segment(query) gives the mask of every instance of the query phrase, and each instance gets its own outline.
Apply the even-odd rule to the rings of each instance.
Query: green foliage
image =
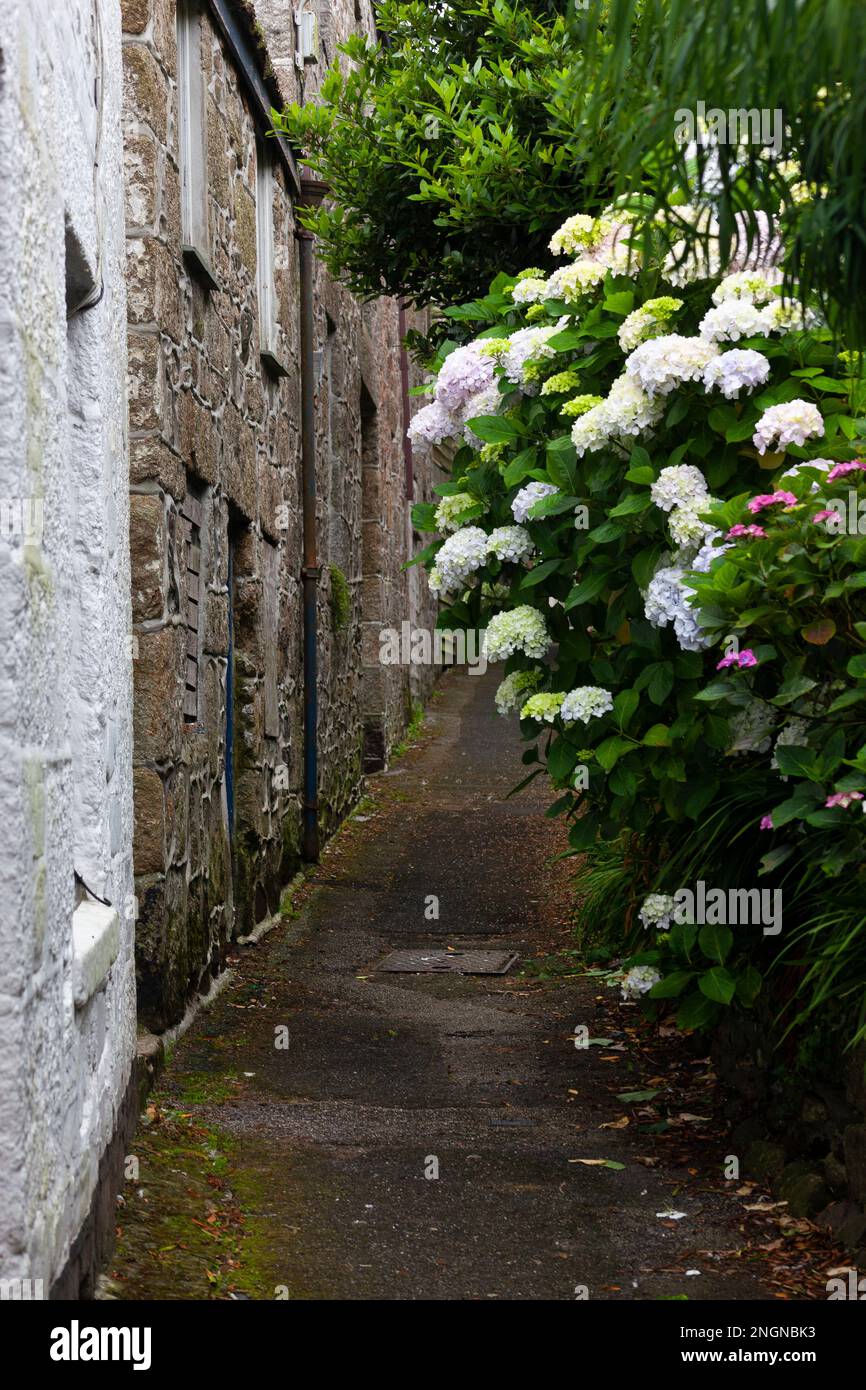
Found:
[[[568,118],[569,103],[562,91],[563,75],[574,55],[571,4],[500,0],[453,0],[446,6],[385,0],[377,9],[378,43],[353,35],[326,76],[316,102],[273,113],[274,127],[304,152],[304,162],[331,186],[329,202],[305,219],[330,270],[364,298],[385,292],[409,297],[419,305],[470,298],[499,265],[516,272],[527,264],[551,265],[546,241],[580,194],[582,174],[572,147],[553,138],[553,129]],[[594,133],[598,145],[604,140],[603,122]]]
[[[346,576],[341,569],[333,565],[329,567],[330,583],[330,606],[333,628],[334,632],[341,632],[347,627],[351,616],[351,594]]]
[[[628,846],[629,866],[610,902],[625,942],[634,935],[635,909],[648,891],[668,893],[701,879],[719,888],[763,887],[784,890],[785,938],[705,927],[660,934],[625,963],[661,971],[663,981],[648,993],[653,1007],[672,1000],[682,1027],[710,1027],[727,1008],[750,1009],[780,956],[798,967],[804,1011],[851,998],[841,969],[866,980],[866,945],[861,914],[866,758],[862,719],[866,688],[866,539],[857,528],[866,507],[866,474],[855,462],[866,427],[865,384],[834,351],[831,331],[770,329],[719,347],[762,354],[767,380],[730,398],[677,368],[644,406],[652,409],[634,429],[594,439],[583,415],[562,415],[571,391],[613,401],[612,385],[633,382],[632,359],[619,342],[626,310],[666,289],[660,268],[621,273],[606,241],[608,269],[598,284],[581,294],[514,305],[515,280],[499,276],[494,290],[465,314],[481,337],[461,353],[479,352],[489,337],[523,343],[527,324],[543,331],[518,369],[507,345],[495,349],[498,409],[468,421],[477,443],[456,449],[452,480],[438,491],[466,498],[464,535],[514,526],[514,500],[529,482],[548,486],[521,524],[533,547],[531,559],[499,560],[494,549],[462,579],[444,584],[442,626],[489,628],[500,614],[529,609],[542,617],[552,644],[545,666],[517,646],[504,663],[505,683],[517,672],[541,671],[538,693],[520,721],[528,766],[542,762],[558,795],[552,811],[568,818],[571,854],[590,857],[593,873],[586,886],[591,914],[604,912],[597,887],[616,879],[618,849],[605,861],[606,846]],[[718,278],[681,285],[677,337],[659,339],[663,367],[683,349],[701,350],[698,332]],[[793,404],[810,424],[805,444],[759,452],[757,427],[772,407]],[[710,492],[694,507],[663,508],[664,489],[684,465]],[[606,691],[610,709],[566,719],[557,710],[564,692]],[[655,577],[672,573],[680,609],[652,612],[646,594]],[[821,937],[828,878],[842,925]],[[449,573],[438,539],[426,558],[431,571]],[[747,509],[748,498],[776,492],[779,500]],[[765,535],[726,533],[743,525],[760,525]]]
[[[866,213],[866,153],[862,136],[866,116],[866,81],[861,56],[866,40],[866,8],[857,0],[688,0],[593,0],[575,15],[580,32],[566,80],[569,90],[581,94],[581,138],[568,126],[562,131],[586,172],[588,201],[613,178],[617,195],[644,195],[647,214],[693,201],[696,184],[712,187],[721,230],[723,257],[729,252],[736,213],[744,214],[752,243],[760,238],[755,212],[779,213],[789,282],[798,281],[801,294],[818,299],[829,319],[860,343],[866,333],[866,248],[861,233]],[[707,120],[705,143],[681,140],[683,112],[719,113]],[[603,150],[592,157],[590,132],[602,120],[609,138]],[[730,113],[754,113],[731,130]],[[696,235],[686,222],[682,232],[688,240]],[[773,154],[762,144],[768,137],[774,144]]]

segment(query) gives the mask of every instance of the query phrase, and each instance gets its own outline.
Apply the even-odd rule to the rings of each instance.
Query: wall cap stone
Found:
[[[73,913],[73,982],[75,1008],[82,1008],[104,984],[109,971],[119,952],[120,940],[120,920],[118,912],[114,908],[93,901],[82,901]]]

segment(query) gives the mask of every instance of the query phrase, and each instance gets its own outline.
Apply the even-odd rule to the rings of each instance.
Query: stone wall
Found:
[[[68,1268],[64,1286],[73,1297],[87,1291],[114,1230],[111,1220],[93,1221],[100,1175],[116,1170],[122,1147],[135,1042],[132,891],[131,681],[128,527],[119,16],[113,6],[86,0],[7,0],[0,11],[0,515],[0,956],[0,1278],[39,1281],[46,1296]]]
[[[204,226],[192,256],[183,179],[184,83],[179,64],[174,0],[123,0],[129,311],[131,524],[135,650],[135,854],[139,1004],[142,1022],[158,1032],[180,1020],[187,1002],[221,970],[227,943],[277,911],[281,891],[299,865],[303,733],[299,278],[292,170],[266,138],[267,120],[245,70],[209,4],[198,6],[205,159]],[[423,696],[434,673],[379,668],[362,663],[362,627],[433,619],[415,572],[400,572],[413,544],[403,446],[406,405],[401,387],[398,307],[390,300],[363,309],[318,266],[315,281],[319,681],[319,795],[322,830],[330,832],[358,797],[364,761],[379,766],[405,727],[411,696]],[[295,67],[292,9],[281,3],[233,9],[270,102],[278,105],[312,80]],[[261,182],[256,173],[264,157],[272,167],[273,341],[263,355]],[[352,4],[320,6],[326,43],[358,22]],[[416,494],[426,497],[430,480],[419,474]],[[373,22],[366,2],[361,23]]]

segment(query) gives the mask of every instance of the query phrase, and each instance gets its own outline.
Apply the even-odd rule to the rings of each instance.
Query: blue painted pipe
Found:
[[[304,687],[303,810],[302,855],[305,860],[315,863],[319,856],[317,723],[318,713],[317,686],[317,600],[318,574],[316,526],[316,461],[315,416],[313,268],[313,235],[296,224],[296,234],[299,246],[301,407],[303,550],[302,584],[303,588],[303,665]],[[320,198],[325,186],[304,178],[302,200],[307,205]]]

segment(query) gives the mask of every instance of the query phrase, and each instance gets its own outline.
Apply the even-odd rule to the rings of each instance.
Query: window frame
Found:
[[[178,158],[181,180],[181,251],[188,268],[210,289],[220,288],[211,268],[208,208],[206,98],[202,67],[202,40],[203,10],[200,0],[178,0],[176,17],[177,39],[178,149]]]

